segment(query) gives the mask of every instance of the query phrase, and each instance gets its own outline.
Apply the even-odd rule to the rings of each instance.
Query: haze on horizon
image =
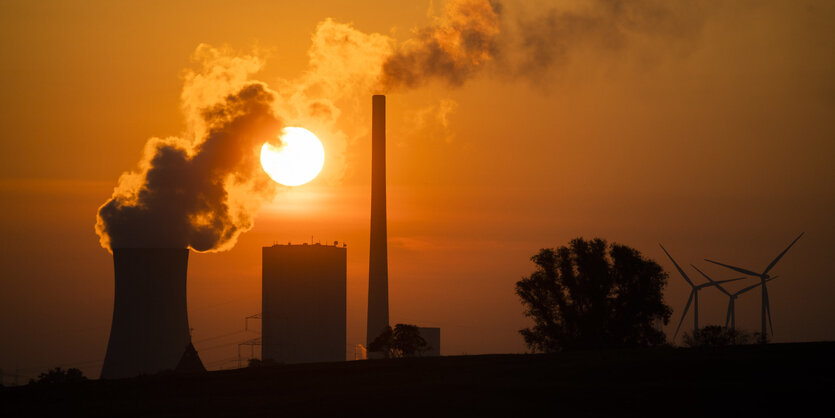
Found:
[[[443,354],[521,352],[526,350],[518,330],[528,325],[512,285],[534,268],[528,259],[541,248],[563,245],[576,236],[599,237],[634,247],[661,264],[671,274],[664,298],[674,311],[667,333],[670,337],[690,290],[657,246],[660,240],[683,266],[692,262],[719,280],[737,276],[702,261],[709,258],[759,271],[800,232],[807,232],[773,271],[781,277],[769,285],[776,341],[835,340],[835,284],[829,260],[835,248],[835,168],[835,62],[835,5],[823,1],[752,1],[721,5],[704,2],[674,4],[669,15],[612,20],[604,14],[588,13],[569,31],[555,10],[574,9],[579,2],[503,0],[503,22],[539,22],[523,27],[562,41],[539,50],[541,61],[528,61],[509,52],[453,87],[441,79],[388,93],[388,188],[390,321],[442,327]],[[121,173],[135,168],[148,138],[181,135],[188,124],[180,102],[186,69],[195,69],[194,52],[203,43],[236,56],[258,56],[263,65],[254,77],[280,92],[305,79],[313,33],[328,18],[367,34],[381,34],[403,42],[442,11],[442,2],[333,1],[289,5],[248,0],[233,8],[222,3],[68,2],[3,2],[0,6],[0,88],[0,116],[4,132],[0,146],[0,332],[0,368],[30,377],[58,364],[81,368],[89,376],[98,376],[107,342],[113,302],[113,263],[93,230],[97,209],[111,194]],[[189,256],[189,318],[196,347],[209,369],[233,366],[238,342],[257,335],[242,332],[244,317],[260,311],[261,247],[277,242],[348,242],[348,342],[364,342],[370,197],[370,92],[353,92],[338,99],[339,115],[319,133],[328,154],[322,174],[309,184],[281,191],[255,215],[254,226],[228,251]],[[726,297],[709,289],[700,295],[700,323],[724,324]],[[755,290],[737,301],[737,327],[754,331],[759,325],[759,293]],[[541,39],[517,28],[514,37]]]

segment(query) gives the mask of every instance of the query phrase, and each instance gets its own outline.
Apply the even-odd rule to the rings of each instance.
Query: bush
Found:
[[[760,333],[752,334],[741,330],[737,330],[715,325],[712,325],[701,328],[693,333],[685,333],[683,337],[684,344],[689,347],[697,348],[698,347],[721,347],[733,345],[750,344],[758,339]]]
[[[41,373],[36,381],[34,380],[30,380],[30,384],[48,385],[61,384],[72,384],[82,382],[88,380],[78,368],[72,368],[65,370],[57,366],[56,368],[52,369],[45,373]]]

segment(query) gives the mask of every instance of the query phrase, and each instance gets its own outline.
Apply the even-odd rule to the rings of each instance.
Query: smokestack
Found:
[[[101,376],[108,379],[130,377],[175,369],[190,340],[187,312],[186,284],[188,256],[188,248],[119,248],[113,250],[115,277],[115,293],[113,318],[110,336]]]
[[[369,281],[367,323],[367,343],[370,344],[389,324],[388,293],[387,244],[386,195],[386,157],[385,144],[386,140],[385,111],[385,95],[373,95],[372,100],[372,184],[370,244]]]

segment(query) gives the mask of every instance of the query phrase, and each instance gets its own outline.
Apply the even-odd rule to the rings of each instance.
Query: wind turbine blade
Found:
[[[802,233],[782,252],[772,261],[764,271],[761,275],[766,275],[777,263],[792,246],[802,237],[805,232],[803,233]]]
[[[733,294],[736,295],[740,295],[753,289],[761,285],[761,283],[757,283],[753,285],[751,285],[740,290]]]
[[[761,286],[761,282],[758,282],[758,283],[751,285],[740,290],[733,294],[737,296],[749,291],[757,287]],[[767,282],[769,282],[779,277],[780,276],[775,276],[767,278]]]
[[[725,264],[715,261],[707,259],[705,259],[705,261],[725,267],[736,271],[745,274],[756,277],[760,277],[761,275],[762,274],[755,273],[749,270],[729,265]]]
[[[771,334],[773,335],[774,333],[773,329],[773,325],[771,317],[770,306],[770,301],[768,295],[767,288],[764,284],[763,289],[764,293],[765,291],[766,312],[771,330]]]
[[[662,249],[664,252],[673,263],[682,276],[691,286],[695,286],[694,284],[669,253],[659,242],[659,245]]]
[[[731,294],[727,291],[717,282],[713,280],[703,272],[694,265],[690,264],[691,266],[703,276],[711,283],[715,286],[722,292],[729,296],[731,296]]]
[[[675,341],[675,339],[680,328],[692,302],[695,290],[691,290],[689,297],[682,315],[679,323],[674,334],[673,341]]]
[[[745,279],[745,277],[741,277],[737,278],[718,281],[713,282],[717,284],[717,285],[723,283],[731,282]]]

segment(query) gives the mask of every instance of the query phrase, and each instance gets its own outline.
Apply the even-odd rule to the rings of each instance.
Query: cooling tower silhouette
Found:
[[[115,277],[115,292],[113,318],[108,346],[101,374],[102,378],[122,378],[154,373],[175,368],[190,341],[187,311],[186,281],[189,249],[175,248],[122,248],[113,250]]]
[[[386,189],[386,126],[385,95],[373,95],[372,100],[372,187],[371,210],[370,243],[369,278],[367,325],[367,343],[370,344],[389,324],[387,251]]]

